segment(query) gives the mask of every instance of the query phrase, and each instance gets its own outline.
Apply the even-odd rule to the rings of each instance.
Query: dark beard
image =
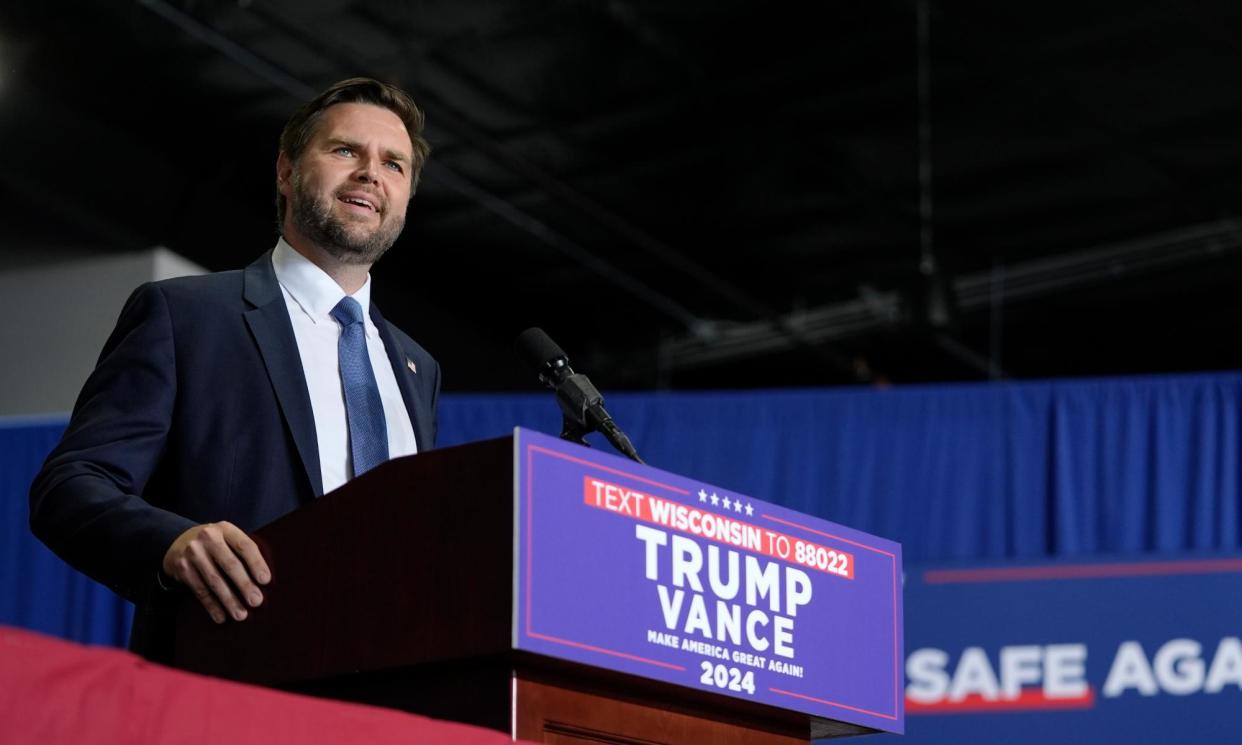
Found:
[[[380,227],[369,233],[360,234],[345,222],[332,214],[332,203],[319,200],[305,188],[304,180],[295,175],[293,182],[294,189],[291,200],[292,218],[299,231],[310,241],[344,264],[363,265],[372,265],[392,246],[404,227],[404,218],[387,224],[381,222]]]

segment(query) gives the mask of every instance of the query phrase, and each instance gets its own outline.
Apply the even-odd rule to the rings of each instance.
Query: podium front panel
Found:
[[[525,430],[516,430],[514,440],[514,563],[513,645],[516,649],[883,731],[904,731],[901,550],[898,544],[752,497]]]

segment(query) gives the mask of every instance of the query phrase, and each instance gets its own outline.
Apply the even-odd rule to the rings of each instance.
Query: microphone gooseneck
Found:
[[[604,408],[604,398],[585,375],[574,372],[564,351],[540,328],[532,327],[518,335],[515,346],[518,356],[535,372],[541,382],[555,391],[564,418],[561,438],[586,445],[584,438],[588,432],[598,431],[620,452],[636,462],[643,463],[629,439]]]

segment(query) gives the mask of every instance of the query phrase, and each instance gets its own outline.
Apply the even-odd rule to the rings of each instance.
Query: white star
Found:
[[[710,496],[711,501],[714,506],[719,504],[719,499],[716,493],[714,491]]]
[[[742,504],[740,500],[736,500],[734,504],[735,513],[736,512],[740,513],[742,510]]]
[[[698,493],[699,501],[705,503],[708,496],[705,490],[701,489]]]
[[[722,499],[723,506],[725,510],[729,510],[731,507],[731,501],[727,496]]]
[[[752,505],[748,503],[745,508],[745,509],[747,516],[753,516],[753,511],[754,513],[753,507]]]

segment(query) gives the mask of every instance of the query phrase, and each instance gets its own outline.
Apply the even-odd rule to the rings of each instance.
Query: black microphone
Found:
[[[541,328],[533,327],[521,333],[516,340],[517,353],[536,373],[540,381],[555,391],[564,416],[565,428],[561,437],[584,444],[583,436],[588,432],[599,431],[619,452],[639,463],[643,462],[629,439],[614,422],[604,407],[603,397],[585,375],[574,372],[564,351]]]

